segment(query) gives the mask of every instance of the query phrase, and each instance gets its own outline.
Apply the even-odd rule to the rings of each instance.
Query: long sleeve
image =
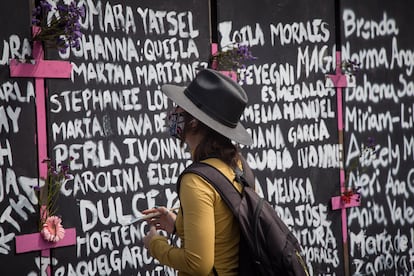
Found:
[[[190,174],[183,175],[180,192],[181,208],[182,208],[185,233],[183,248],[175,248],[169,245],[166,238],[158,237],[151,240],[150,245],[150,253],[162,263],[172,267],[182,272],[191,275],[207,275],[211,271],[214,264],[214,246],[215,238],[214,203],[216,195],[209,185],[205,183],[200,177]]]
[[[183,176],[181,180],[180,194],[181,208],[176,219],[177,234],[181,237],[181,249],[170,245],[165,237],[157,236],[150,241],[150,253],[163,264],[178,270],[180,276],[195,275],[213,275],[212,271],[213,265],[221,275],[237,275],[239,231],[238,224],[216,190],[207,182],[196,174],[188,173]],[[229,178],[234,177],[231,170],[224,171]],[[216,167],[223,163],[214,163]],[[221,168],[225,170],[225,165]]]

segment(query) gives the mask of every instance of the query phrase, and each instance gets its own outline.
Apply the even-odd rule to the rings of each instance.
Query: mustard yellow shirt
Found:
[[[214,265],[219,276],[233,276],[237,275],[238,263],[238,254],[239,238],[240,232],[238,223],[216,190],[211,185],[198,175],[191,173],[183,175],[181,182],[180,191],[181,210],[179,210],[176,221],[176,227],[177,233],[181,240],[181,247],[179,248],[169,244],[167,238],[162,236],[156,236],[151,239],[149,248],[152,256],[159,260],[160,263],[171,267],[178,270],[180,276],[210,275],[214,275],[212,271]],[[234,182],[233,184],[240,192],[241,188],[240,184],[234,181],[235,175],[232,169],[219,159],[211,158],[203,161],[216,167],[227,177]]]

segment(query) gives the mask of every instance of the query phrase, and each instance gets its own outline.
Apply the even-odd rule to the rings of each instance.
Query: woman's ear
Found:
[[[196,128],[198,125],[198,120],[194,118],[195,119],[190,120],[189,124],[191,128]]]

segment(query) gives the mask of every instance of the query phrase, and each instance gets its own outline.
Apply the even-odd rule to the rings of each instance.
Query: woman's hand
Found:
[[[167,232],[169,234],[173,234],[175,229],[175,226],[176,214],[172,212],[168,209],[165,207],[158,207],[156,208],[148,209],[141,212],[146,215],[150,214],[154,214],[158,213],[159,214],[154,217],[147,220],[147,221],[150,225],[154,225],[156,230],[163,230]],[[150,232],[148,233],[151,233],[151,229]]]
[[[147,234],[143,239],[144,244],[145,248],[149,249],[150,242],[152,238],[153,237],[157,235],[158,235],[158,234],[154,225],[151,225],[150,228],[149,232]]]

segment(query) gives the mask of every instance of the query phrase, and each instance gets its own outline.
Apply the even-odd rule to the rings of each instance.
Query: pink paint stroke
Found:
[[[28,63],[23,63],[17,60],[10,60],[10,77],[23,77],[46,78],[50,77],[57,78],[70,78],[71,74],[72,65],[66,61],[61,61],[45,60],[35,59],[34,64]]]
[[[348,87],[347,75],[328,75],[331,80],[332,80],[333,86],[333,87],[342,88]]]
[[[343,115],[342,96],[342,91],[341,87],[337,87],[337,109],[338,119],[337,117],[338,123],[338,130],[341,131],[343,130]],[[341,52],[337,51],[336,54],[336,76],[341,76],[346,77],[345,76],[341,74]],[[345,77],[344,80],[342,80],[346,83],[344,84],[346,87],[347,82]]]
[[[47,137],[46,114],[46,97],[44,87],[44,80],[36,78],[35,81],[36,100],[37,130],[38,156],[39,176],[42,179],[46,179],[47,175],[47,163],[43,162],[48,156],[47,151]]]
[[[211,54],[215,55],[214,54],[218,51],[218,44],[216,43],[211,43]]]
[[[337,92],[337,117],[338,131],[340,134],[343,133],[343,116],[342,93],[342,88],[347,86],[347,81],[346,76],[342,74],[341,67],[341,52],[337,50],[336,55],[336,70],[335,75],[327,75],[333,82]],[[345,245],[347,242],[347,218],[346,207],[348,206],[341,205],[342,232],[343,242]],[[340,177],[340,190],[342,194],[345,190],[345,172],[343,164],[343,152],[339,155],[341,156]],[[331,199],[332,201],[332,207],[337,206],[338,202],[337,204],[335,197]],[[343,151],[343,145],[340,145],[340,150]]]
[[[356,194],[351,196],[350,198],[350,202],[348,203],[344,203],[341,197],[341,196],[332,197],[331,200],[332,208],[333,210],[337,210],[343,208],[355,207],[360,206],[360,200],[359,202],[360,196],[361,195]]]
[[[229,77],[236,82],[237,82],[237,73],[233,71],[218,71],[222,74]]]
[[[45,250],[67,246],[76,244],[76,228],[65,229],[65,235],[63,239],[57,242],[49,242],[43,239],[40,233],[35,233],[17,236],[15,240],[16,244],[16,253],[22,253],[34,251]]]

